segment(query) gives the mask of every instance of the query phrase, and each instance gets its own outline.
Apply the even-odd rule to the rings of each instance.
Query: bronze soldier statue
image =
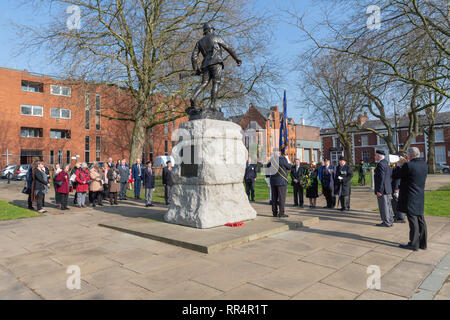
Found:
[[[233,58],[239,67],[242,63],[242,62],[231,47],[227,45],[223,39],[217,35],[214,34],[214,27],[208,23],[204,23],[203,30],[204,37],[197,42],[191,57],[192,65],[196,75],[202,75],[202,82],[195,90],[194,94],[190,100],[191,106],[185,110],[190,115],[198,114],[202,111],[201,107],[196,106],[196,100],[198,96],[212,80],[211,103],[210,108],[214,111],[216,111],[216,100],[221,78],[222,72],[224,68],[224,64],[222,54],[222,49],[225,49]],[[200,68],[198,64],[199,51],[204,57]]]

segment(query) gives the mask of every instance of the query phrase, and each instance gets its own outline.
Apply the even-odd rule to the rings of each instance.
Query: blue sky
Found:
[[[26,69],[33,72],[52,75],[60,73],[46,58],[46,52],[39,52],[30,56],[26,54],[17,56],[16,54],[20,51],[20,47],[19,42],[16,37],[15,31],[11,23],[14,22],[21,24],[34,25],[38,29],[39,25],[47,21],[48,12],[37,7],[23,6],[19,6],[20,1],[6,0],[0,0],[0,46],[2,49],[0,52],[0,66],[23,70]],[[298,41],[302,36],[298,30],[282,19],[276,19],[278,20],[273,27],[274,40],[270,48],[276,52],[278,58],[285,64],[283,80],[279,85],[280,89],[277,93],[270,97],[271,104],[282,106],[283,87],[287,89],[288,107],[288,116],[294,118],[297,123],[300,118],[312,119],[308,115],[304,114],[299,108],[299,96],[297,86],[297,74],[291,70],[299,53],[300,53],[310,44]],[[261,10],[267,10],[272,13],[281,13],[280,8],[286,9],[291,8],[293,2],[301,13],[306,12],[309,18],[314,18],[317,14],[317,9],[312,8],[312,0],[257,0],[256,7]],[[307,124],[314,124],[312,120],[307,120]]]

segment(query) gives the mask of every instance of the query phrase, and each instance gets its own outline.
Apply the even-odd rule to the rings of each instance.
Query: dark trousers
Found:
[[[120,182],[120,189],[119,198],[120,200],[124,200],[126,197],[127,184],[129,183],[126,182]]]
[[[293,188],[294,202],[294,206],[300,205],[301,206],[305,205],[304,204],[303,187],[299,185],[295,184],[294,184]]]
[[[409,223],[410,231],[409,237],[410,239],[410,245],[418,250],[419,247],[425,249],[427,246],[427,228],[425,220],[423,215],[415,215],[407,214],[407,218]]]
[[[28,207],[29,209],[33,208],[33,204],[31,198],[31,191],[30,189],[28,196]]]
[[[272,196],[272,212],[275,217],[279,214],[284,214],[285,210],[285,204],[287,189],[287,185],[283,185],[285,186],[271,186]]]
[[[364,174],[359,173],[358,182],[361,186],[365,186],[366,184],[366,178]]]
[[[59,198],[61,206],[61,209],[66,209],[67,207],[68,200],[69,194],[67,193],[57,193],[59,194]]]
[[[249,181],[245,181],[246,191],[247,196],[250,197],[250,198],[253,202],[255,198],[254,185],[254,180],[247,180]]]
[[[165,190],[164,194],[166,206],[167,205],[170,203],[170,198],[171,190],[172,186],[166,185],[164,187],[164,192]]]
[[[398,210],[398,194],[393,194],[391,202],[392,207],[394,215],[394,221],[405,220],[406,220],[405,214],[399,211]]]
[[[339,198],[341,205],[341,209],[346,210],[350,210],[350,196],[340,196]]]
[[[118,200],[117,192],[109,192],[110,205],[111,204],[118,204],[117,200]]]
[[[135,178],[134,187],[134,191],[135,197],[140,197],[141,189],[141,177],[137,177]]]
[[[91,194],[91,203],[95,205],[96,204],[102,204],[102,192],[100,191],[92,191]]]
[[[327,203],[327,207],[330,208],[334,208],[336,204],[336,198],[334,194],[332,189],[328,187],[323,187],[323,192]]]
[[[44,199],[45,193],[44,195],[43,191],[39,191],[37,195],[37,210],[41,210],[43,207]]]

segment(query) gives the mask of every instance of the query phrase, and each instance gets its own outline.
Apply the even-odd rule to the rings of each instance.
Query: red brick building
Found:
[[[115,160],[123,158],[128,159],[129,155],[133,123],[129,122],[109,119],[105,116],[114,114],[113,109],[126,111],[133,107],[133,102],[127,90],[113,85],[85,83],[75,80],[62,80],[29,72],[4,68],[0,68],[0,106],[3,111],[2,121],[0,125],[0,166],[4,167],[7,161],[11,164],[22,164],[29,163],[34,159],[42,159],[48,163],[64,163],[104,161],[110,156]],[[155,126],[149,136],[143,156],[144,160],[160,155],[170,154],[172,146],[171,139],[172,130],[182,122],[187,121],[187,117],[168,123]]]
[[[270,158],[272,150],[279,147],[279,134],[281,122],[280,121],[284,114],[279,112],[279,106],[273,106],[269,109],[258,107],[251,105],[245,114],[241,116],[232,118],[234,121],[240,124],[246,134],[244,143],[249,150],[258,153],[258,160],[263,161],[265,157]],[[288,140],[289,138],[288,146],[286,150],[286,154],[292,162],[296,157],[296,143],[295,124],[293,118],[287,118]]]
[[[355,128],[350,131],[352,146],[352,156],[356,164],[362,159],[367,162],[374,162],[375,150],[382,149],[388,154],[388,149],[384,140],[371,131],[360,131]],[[450,112],[445,112],[437,114],[435,127],[436,131],[435,144],[436,163],[446,164],[450,163]],[[343,155],[348,157],[341,145],[337,134],[334,129],[329,128],[327,129],[322,129],[320,134],[322,142],[322,150],[324,157],[331,158],[332,162],[337,162],[338,156]],[[428,138],[426,134],[419,134],[410,146],[419,148],[422,158],[426,161],[428,150]],[[364,127],[376,129],[382,132],[384,127],[380,121],[376,120],[369,120],[366,114],[358,116],[358,120]],[[398,130],[399,146],[405,142],[407,137],[409,120],[406,118],[399,119]],[[425,125],[426,121],[425,117],[421,115],[420,119],[421,125]]]

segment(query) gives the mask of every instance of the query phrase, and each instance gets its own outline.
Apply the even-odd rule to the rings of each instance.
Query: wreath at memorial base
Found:
[[[304,188],[309,188],[312,184],[312,180],[309,175],[305,175],[300,178],[300,185]]]

